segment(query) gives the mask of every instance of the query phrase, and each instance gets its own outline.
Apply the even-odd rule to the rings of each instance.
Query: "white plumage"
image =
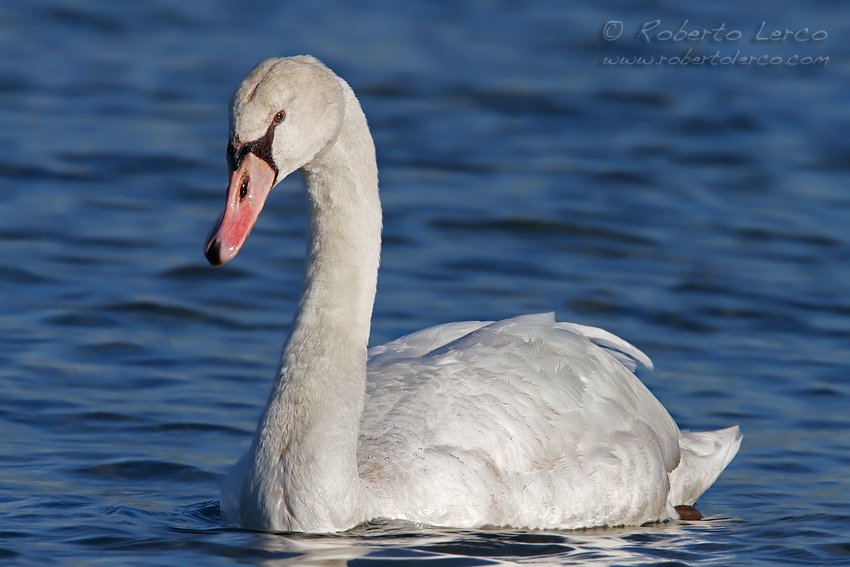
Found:
[[[444,526],[469,527],[488,525],[539,528],[575,528],[606,525],[633,525],[677,517],[674,506],[693,504],[736,454],[741,438],[737,427],[706,433],[682,433],[663,407],[631,372],[637,363],[652,368],[649,359],[632,345],[601,329],[554,321],[552,314],[527,315],[502,321],[451,323],[424,330],[366,351],[380,252],[381,216],[374,148],[364,115],[350,87],[314,58],[298,57],[264,61],[243,81],[233,98],[230,138],[231,181],[225,210],[206,241],[206,256],[217,266],[233,258],[246,239],[272,186],[291,172],[300,171],[307,187],[311,213],[307,271],[302,298],[283,353],[280,370],[249,450],[231,472],[222,491],[222,515],[226,523],[263,530],[340,531],[375,518],[391,518]]]

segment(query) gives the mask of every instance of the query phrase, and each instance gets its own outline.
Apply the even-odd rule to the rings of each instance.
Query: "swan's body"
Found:
[[[551,315],[530,315],[493,323],[461,322],[427,329],[367,351],[380,251],[381,216],[374,148],[364,115],[350,87],[314,58],[298,57],[264,61],[245,79],[233,97],[229,153],[232,176],[225,211],[207,240],[206,255],[213,265],[231,260],[244,242],[271,187],[288,174],[299,169],[307,187],[311,213],[309,255],[302,298],[283,353],[281,367],[249,450],[231,472],[221,493],[224,522],[261,530],[326,532],[344,530],[371,519],[383,517],[454,527],[491,525],[542,528],[574,528],[607,525],[631,525],[676,518],[675,506],[693,504],[737,452],[741,437],[737,427],[708,433],[682,433],[663,407],[629,369],[637,363],[652,366],[647,357],[628,343],[602,330],[554,321]]]

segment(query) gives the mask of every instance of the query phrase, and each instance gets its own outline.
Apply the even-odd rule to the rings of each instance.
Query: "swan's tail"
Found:
[[[741,443],[742,435],[738,426],[710,432],[681,432],[680,440],[681,459],[677,468],[670,473],[670,490],[667,501],[669,506],[691,506],[716,479],[736,454]]]

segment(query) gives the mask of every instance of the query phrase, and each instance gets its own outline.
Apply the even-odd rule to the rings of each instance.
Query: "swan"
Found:
[[[601,329],[555,321],[552,314],[525,315],[497,322],[467,321],[437,326],[367,349],[380,255],[382,221],[375,148],[364,114],[350,86],[313,56],[264,60],[241,82],[232,98],[227,156],[230,175],[225,207],[206,240],[204,254],[216,267],[232,259],[244,244],[273,185],[298,170],[306,187],[310,213],[308,257],[301,299],[284,348],[277,377],[249,448],[227,476],[220,497],[224,523],[264,531],[337,532],[380,518],[459,528],[491,526],[564,529],[627,525],[699,517],[693,505],[735,455],[742,439],[738,427],[703,433],[681,432],[667,411],[632,372],[638,364],[651,368],[650,359],[631,344]]]

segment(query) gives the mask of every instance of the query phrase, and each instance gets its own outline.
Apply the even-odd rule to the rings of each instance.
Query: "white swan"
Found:
[[[256,220],[272,186],[298,169],[307,187],[311,218],[305,283],[275,383],[250,448],[229,475],[221,494],[224,522],[258,530],[323,532],[342,531],[374,518],[391,518],[442,526],[473,527],[486,525],[540,528],[575,528],[608,525],[634,525],[677,517],[676,505],[692,505],[735,455],[742,438],[737,427],[706,433],[681,433],[668,413],[631,371],[636,362],[651,368],[650,360],[632,345],[600,329],[555,322],[552,314],[528,315],[497,322],[460,322],[429,328],[367,351],[380,251],[381,215],[374,145],[363,113],[351,88],[318,60],[303,56],[264,61],[237,88],[232,104],[228,154],[231,175],[225,209],[207,239],[204,254],[214,266],[235,257]]]

